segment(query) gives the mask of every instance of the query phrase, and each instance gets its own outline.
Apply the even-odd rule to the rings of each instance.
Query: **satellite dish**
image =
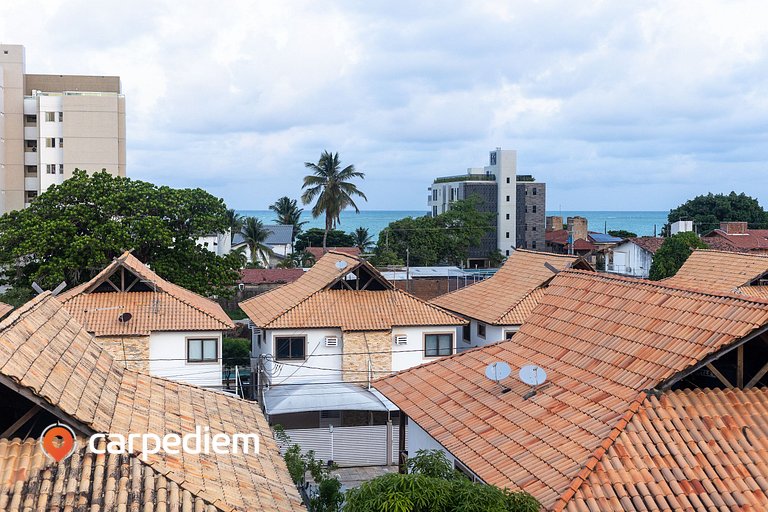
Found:
[[[342,260],[338,261],[337,261],[335,265],[337,269],[341,271],[341,270],[345,269],[348,265],[349,264],[345,261]]]
[[[506,378],[511,374],[511,369],[509,365],[505,362],[494,362],[489,364],[486,368],[485,374],[487,378],[496,382],[497,383]]]
[[[519,371],[519,377],[521,381],[533,387],[543,384],[546,381],[547,375],[544,369],[536,365],[530,364],[522,367]]]
[[[127,322],[132,319],[132,314],[128,312],[124,312],[126,313],[121,313],[118,317],[118,321],[123,323]]]

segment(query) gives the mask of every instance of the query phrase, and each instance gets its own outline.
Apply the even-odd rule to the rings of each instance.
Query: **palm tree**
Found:
[[[305,167],[312,170],[312,174],[304,177],[302,189],[306,189],[301,197],[303,204],[308,204],[316,198],[316,202],[312,209],[312,214],[314,218],[325,215],[325,231],[323,239],[323,248],[325,250],[328,232],[336,226],[340,220],[340,214],[347,207],[353,207],[356,213],[360,212],[352,197],[356,195],[367,201],[366,196],[349,180],[356,178],[364,179],[364,173],[355,170],[354,165],[349,165],[340,170],[341,164],[338,153],[333,154],[323,150],[318,163],[305,162]]]
[[[264,243],[272,231],[265,228],[261,220],[254,217],[246,217],[241,230],[244,240],[250,251],[252,262],[256,262],[258,258],[268,263],[269,257],[273,252],[271,248]]]
[[[234,238],[235,234],[240,232],[243,227],[243,216],[239,214],[233,209],[228,209],[226,213],[227,220],[230,231],[231,237]]]
[[[362,227],[358,227],[352,234],[355,239],[355,246],[358,247],[361,253],[366,253],[370,248],[373,244],[373,239],[371,235],[369,235],[369,229]]]
[[[293,226],[292,237],[292,243],[301,231],[303,226],[308,221],[300,221],[303,209],[299,208],[295,199],[285,196],[278,199],[276,202],[269,206],[269,209],[277,214],[275,221],[279,224]]]

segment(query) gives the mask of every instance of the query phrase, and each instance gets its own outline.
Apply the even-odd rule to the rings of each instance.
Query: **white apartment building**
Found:
[[[25,48],[20,45],[0,45],[0,213],[23,208],[52,185],[62,183],[77,168],[93,172],[104,169],[114,175],[125,176],[126,149],[125,142],[125,99],[121,91],[120,77],[114,76],[41,75],[25,73]]]

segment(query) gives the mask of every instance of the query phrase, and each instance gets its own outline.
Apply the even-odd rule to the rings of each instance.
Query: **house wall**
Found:
[[[641,278],[648,278],[653,256],[651,253],[631,242],[627,242],[618,245],[613,248],[611,257],[606,267],[607,272]]]
[[[145,372],[149,372],[150,346],[150,336],[98,336],[94,339],[102,346],[116,359],[118,364],[122,365],[124,362],[126,368]]]
[[[414,457],[419,450],[439,450],[444,454],[451,465],[455,467],[455,464],[460,461],[455,457],[415,422],[409,418],[407,425],[406,447],[408,452],[408,457]],[[470,471],[475,481],[483,481]]]
[[[275,354],[275,337],[284,336],[306,336],[305,352],[307,356],[304,361],[285,361],[283,365],[279,360],[274,363],[266,362],[265,369],[272,374],[271,379],[272,384],[307,382],[330,381],[337,382],[341,380],[342,356],[346,341],[340,328],[330,328],[326,329],[283,329],[265,330],[265,342],[260,346],[253,345],[254,354],[268,355],[274,358]],[[340,339],[337,347],[325,347],[325,336],[336,336]]]
[[[397,327],[393,328],[389,342],[392,348],[391,363],[391,371],[399,371],[438,359],[433,357],[425,357],[424,352],[424,335],[431,333],[444,333],[449,332],[453,334],[454,338],[453,352],[455,353],[460,343],[459,339],[461,335],[461,328],[456,326],[429,326],[425,327],[420,326],[416,327]],[[408,341],[406,345],[398,345],[394,344],[394,335],[406,334]]]
[[[342,377],[345,382],[364,381],[369,378],[368,372],[369,368],[372,372],[371,379],[391,373],[393,357],[391,353],[393,344],[391,331],[356,331],[354,332],[345,332],[343,341],[344,351],[342,358],[342,366],[343,372]]]
[[[200,386],[209,387],[220,387],[222,383],[221,343],[222,337],[222,331],[187,331],[159,332],[151,332],[149,343],[149,354],[150,360],[149,371],[153,375]],[[187,362],[187,338],[218,338],[218,361],[211,363],[193,363]]]
[[[462,340],[459,344],[460,350],[464,350],[480,346],[483,346],[501,341],[505,339],[505,331],[515,331],[519,330],[519,325],[498,326],[496,325],[485,324],[486,328],[486,334],[484,338],[478,335],[478,324],[482,322],[472,319],[470,320],[471,330],[471,343],[467,344]]]

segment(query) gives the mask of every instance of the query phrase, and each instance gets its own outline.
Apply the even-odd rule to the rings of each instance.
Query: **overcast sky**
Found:
[[[763,1],[628,2],[374,1],[351,2],[238,0],[210,1],[122,0],[118,1],[7,1],[0,22],[1,42],[25,45],[28,73],[121,75],[127,106],[128,176],[176,187],[203,187],[237,209],[263,209],[281,195],[299,196],[305,161],[316,161],[323,149],[338,151],[343,161],[365,172],[366,209],[426,209],[427,188],[434,176],[459,173],[487,163],[489,149],[518,149],[518,172],[547,182],[549,210],[666,210],[702,192],[744,191],[768,204],[768,62],[768,5]]]

